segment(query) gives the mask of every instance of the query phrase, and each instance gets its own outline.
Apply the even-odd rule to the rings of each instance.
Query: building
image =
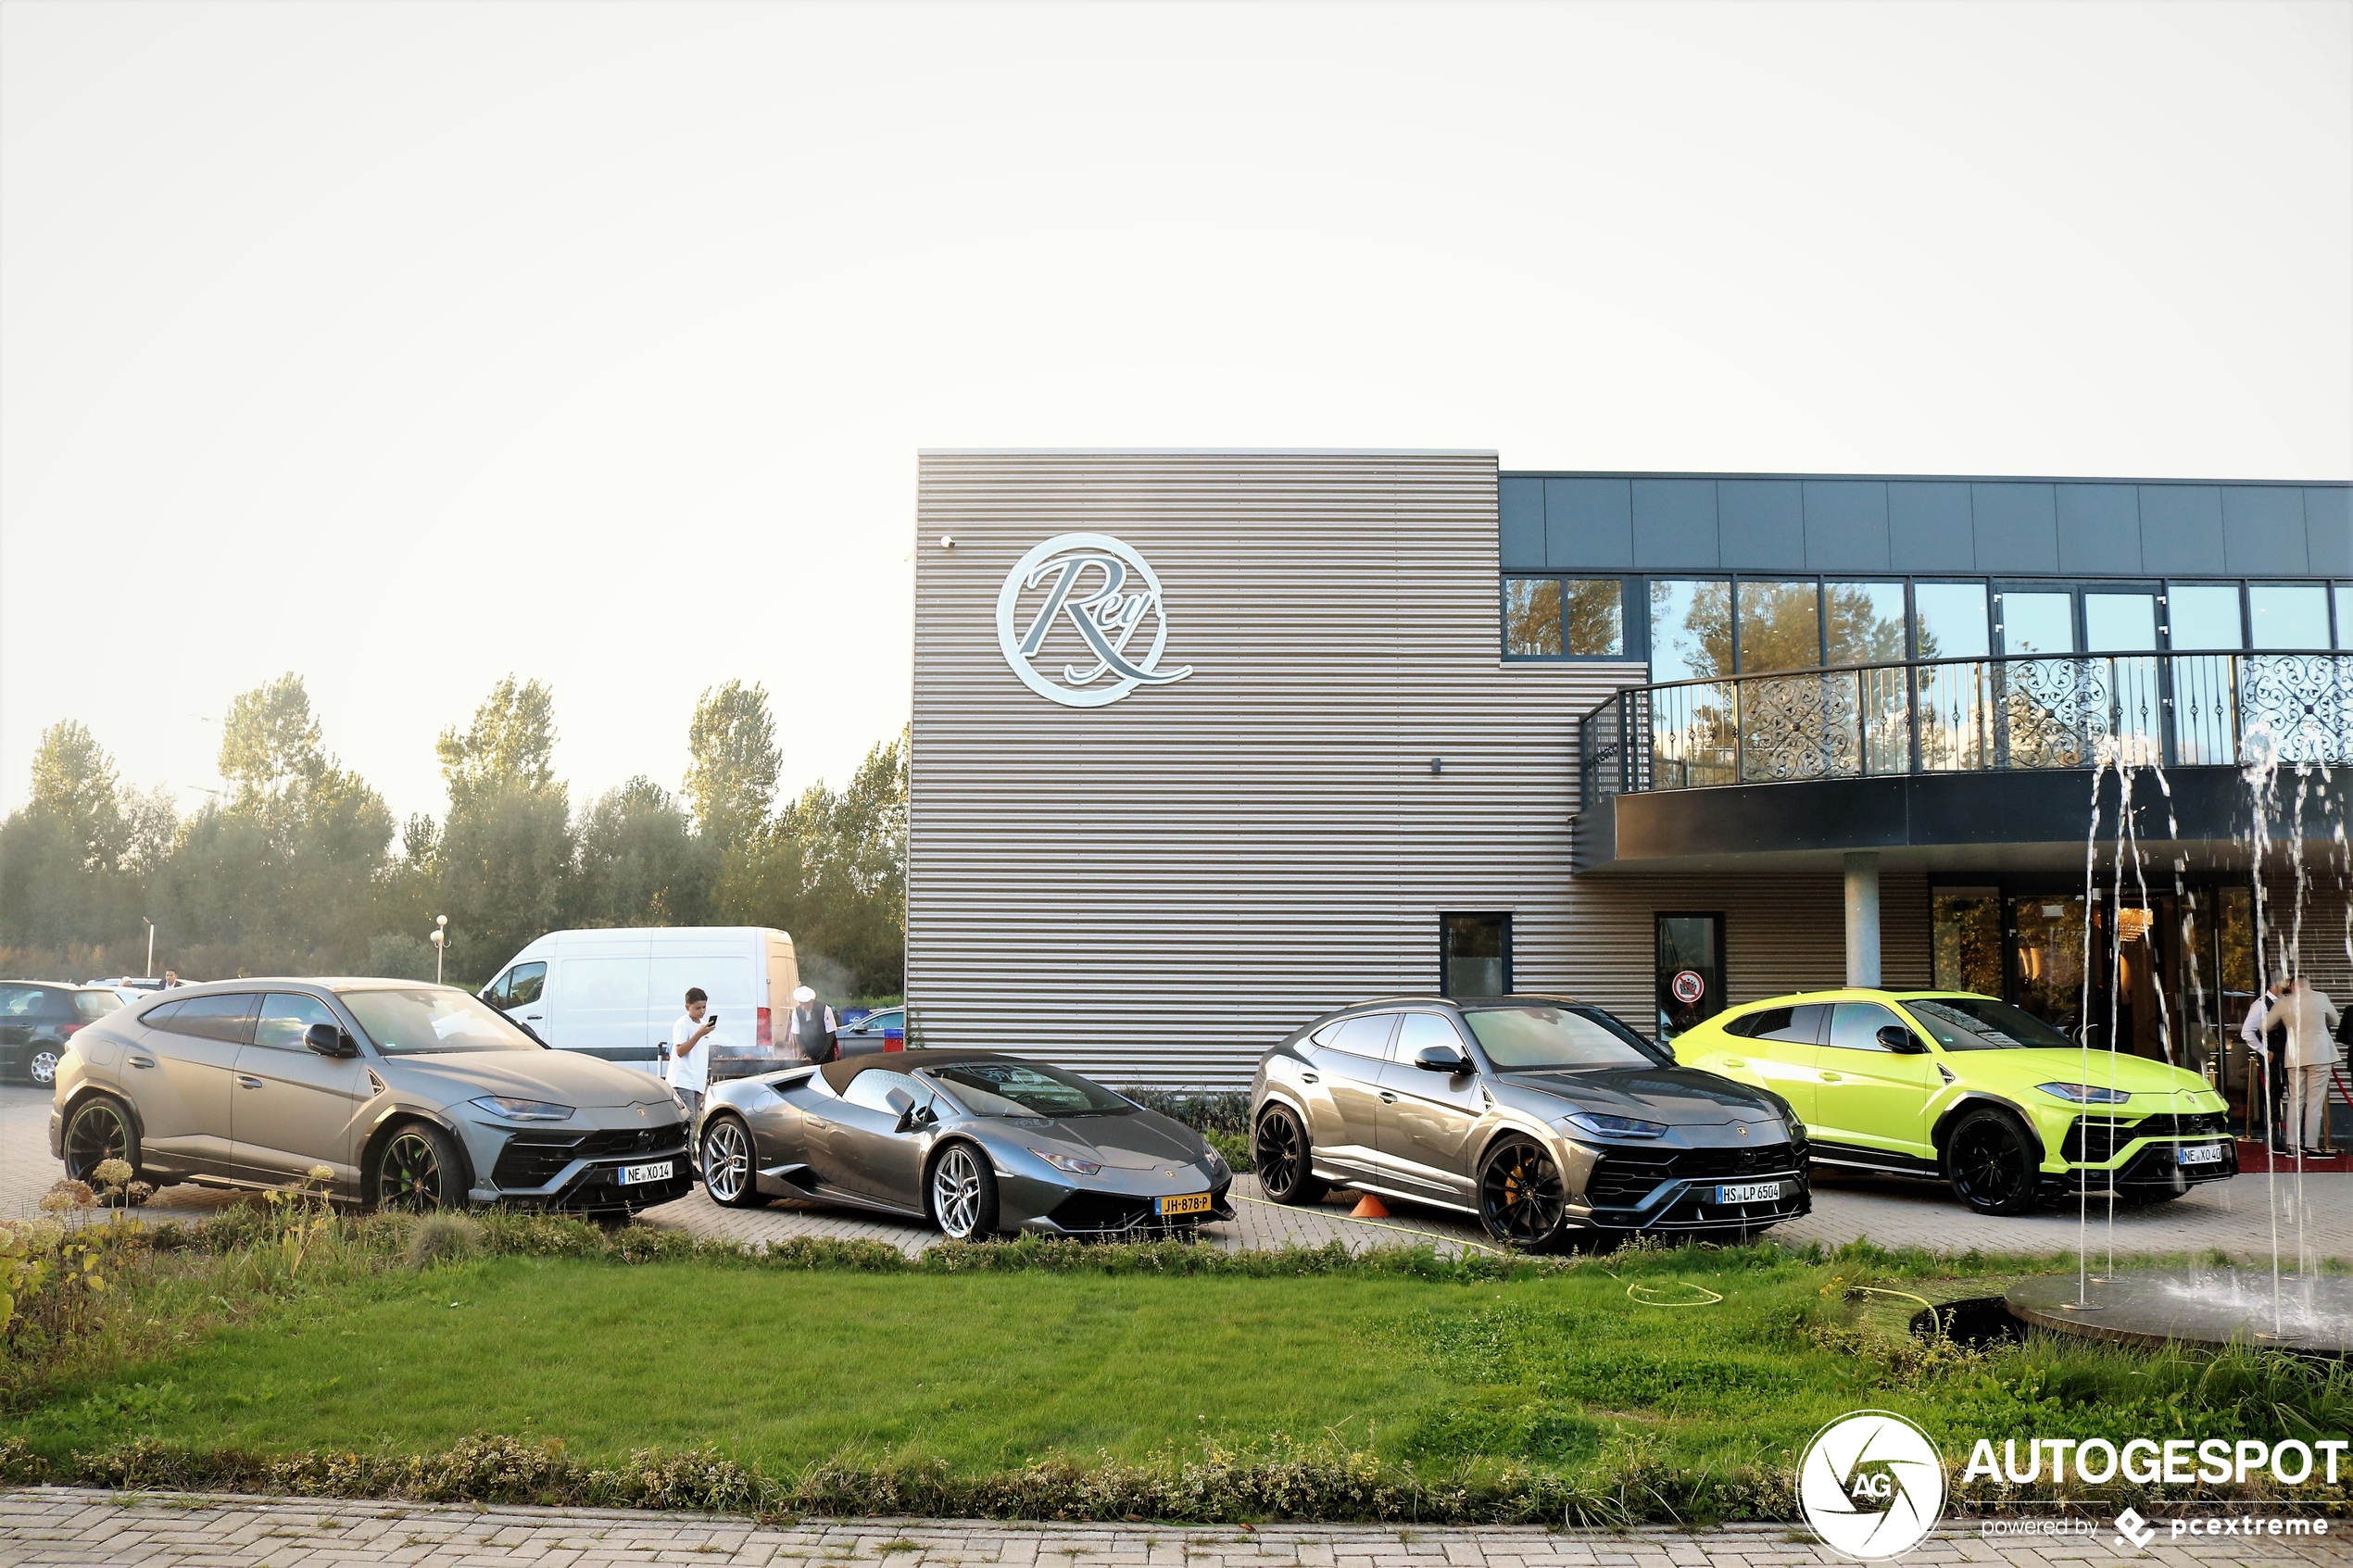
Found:
[[[907,991],[926,1043],[1032,1051],[1116,1081],[1239,1085],[1269,1042],[1323,1010],[1378,992],[1570,991],[1665,1035],[1729,1003],[1835,984],[1955,985],[2007,996],[2066,1028],[2201,1065],[2254,985],[2257,920],[2340,996],[2353,989],[2341,797],[2294,766],[2353,761],[2353,522],[2347,484],[1501,471],[1488,452],[926,452],[919,480]],[[2288,757],[2259,887],[2244,763],[2265,746]],[[2133,839],[2117,903],[2119,761],[2129,765]],[[2085,879],[2095,771],[2102,807],[2092,895]]]

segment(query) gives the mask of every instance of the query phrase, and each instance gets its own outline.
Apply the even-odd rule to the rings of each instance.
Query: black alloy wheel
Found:
[[[423,1212],[461,1206],[465,1196],[459,1154],[446,1132],[426,1123],[410,1123],[396,1132],[378,1155],[374,1183],[378,1206],[383,1209]]]
[[[2018,1215],[2032,1212],[2037,1205],[2038,1166],[2026,1135],[2010,1114],[1990,1108],[1982,1108],[1968,1112],[1951,1132],[1944,1152],[1944,1173],[1955,1194],[1978,1212],[1998,1215]]]
[[[63,1135],[64,1163],[68,1178],[96,1185],[94,1173],[98,1166],[109,1160],[120,1160],[131,1165],[136,1180],[139,1163],[130,1117],[120,1103],[106,1096],[96,1096],[82,1103],[74,1111]]]
[[[1307,1205],[1321,1202],[1328,1187],[1312,1174],[1313,1155],[1309,1138],[1296,1114],[1279,1104],[1268,1109],[1259,1119],[1252,1138],[1253,1163],[1262,1189],[1268,1200],[1284,1205]]]
[[[1545,1250],[1560,1246],[1564,1240],[1565,1185],[1561,1173],[1549,1153],[1531,1138],[1516,1135],[1504,1139],[1491,1149],[1481,1163],[1479,1187],[1480,1214],[1487,1230],[1495,1239],[1527,1250]]]
[[[753,1137],[746,1124],[736,1117],[723,1114],[709,1121],[703,1135],[701,1169],[707,1189],[713,1201],[724,1206],[745,1208],[759,1206],[762,1201],[756,1185]]]

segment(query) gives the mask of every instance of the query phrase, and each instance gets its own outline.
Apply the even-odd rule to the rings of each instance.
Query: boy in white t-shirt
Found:
[[[718,1019],[704,1020],[708,998],[701,987],[690,988],[685,995],[686,1012],[673,1025],[670,1058],[664,1073],[670,1086],[687,1110],[690,1126],[698,1123],[708,1082],[709,1048],[705,1043],[717,1026]]]

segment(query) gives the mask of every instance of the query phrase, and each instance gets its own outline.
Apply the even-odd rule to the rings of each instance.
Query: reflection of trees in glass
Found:
[[[1730,587],[1727,582],[1653,580],[1650,584],[1653,668],[1655,681],[1666,682],[1726,675],[1732,672],[1730,621]]]
[[[1562,652],[1560,583],[1551,579],[1515,579],[1508,581],[1506,609],[1506,646],[1509,654],[1524,656],[1556,656]]]
[[[1830,665],[1900,662],[1904,659],[1903,592],[1901,583],[1827,583],[1825,603]]]
[[[2017,897],[2011,900],[2018,976],[2017,1004],[2064,1033],[2074,1034],[2080,1025],[2083,978],[2084,908],[2081,895]]]
[[[1955,889],[1936,891],[1932,898],[1932,974],[1935,986],[2002,997],[2002,958],[1998,897],[1994,889]]]
[[[1813,582],[1742,582],[1736,587],[1740,636],[1740,669],[1743,673],[1812,669],[1820,663],[1820,590]]]
[[[1617,656],[1622,653],[1623,586],[1618,579],[1573,579],[1566,584],[1567,650],[1570,655],[1601,657]]]

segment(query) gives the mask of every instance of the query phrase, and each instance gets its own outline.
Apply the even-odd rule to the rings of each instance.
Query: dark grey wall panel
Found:
[[[1505,571],[1537,571],[1547,568],[1544,504],[1544,481],[1540,479],[1508,478],[1498,481],[1501,569]]]
[[[2307,487],[2303,490],[2310,571],[2353,576],[2353,490],[2344,486]]]
[[[1548,561],[1554,569],[1579,571],[1625,571],[1634,566],[1629,481],[1622,479],[1546,479],[1544,492]]]
[[[1978,570],[1995,575],[2021,575],[2057,572],[2058,561],[2054,486],[2046,483],[1998,482],[1970,484]]]
[[[1804,485],[1805,565],[1812,571],[1881,572],[1891,570],[1887,484],[1873,481],[1807,481]]]
[[[1719,567],[1716,481],[1684,479],[1638,479],[1631,482],[1631,506],[1635,566],[1670,571],[1706,570]]]
[[[1891,570],[1905,572],[1971,572],[1977,570],[1969,486],[1963,482],[1891,481],[1887,486],[1889,516]]]
[[[1795,481],[1719,480],[1717,495],[1719,561],[1724,568],[1744,571],[1804,571],[1806,553],[1802,485]]]
[[[2061,484],[2055,487],[2059,571],[2073,575],[2138,575],[2142,569],[2142,542],[2136,486],[2119,484]]]
[[[2284,573],[2302,574],[2309,571],[2302,493],[2297,489],[2281,486],[2224,486],[2221,494],[2227,570],[2234,574]]]
[[[2174,484],[2145,484],[2139,486],[2144,570],[2151,574],[2217,573],[2227,571],[2219,486]]]

